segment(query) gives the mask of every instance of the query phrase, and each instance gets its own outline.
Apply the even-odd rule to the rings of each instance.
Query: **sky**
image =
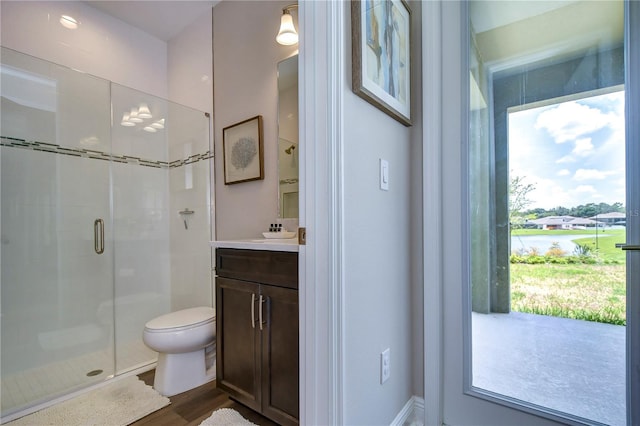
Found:
[[[560,206],[568,208],[589,203],[625,203],[625,163],[624,92],[622,91],[509,113],[509,165],[511,176],[522,176],[525,183],[532,183],[536,188],[527,195],[531,202],[525,209],[541,208],[548,209]]]

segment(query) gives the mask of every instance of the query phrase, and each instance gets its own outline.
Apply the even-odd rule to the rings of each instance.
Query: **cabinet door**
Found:
[[[260,352],[260,335],[258,327],[258,315],[259,285],[243,281],[216,277],[216,308],[217,352],[216,383],[217,387],[224,390],[236,400],[257,411],[261,411]]]
[[[298,291],[290,289],[271,286],[261,286],[261,291],[264,302],[263,307],[262,342],[262,399],[262,412],[268,417],[283,425],[297,424],[299,416],[299,364]]]

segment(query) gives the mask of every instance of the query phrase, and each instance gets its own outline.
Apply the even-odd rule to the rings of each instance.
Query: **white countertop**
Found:
[[[298,252],[299,248],[297,237],[289,239],[249,239],[239,240],[217,241],[210,241],[210,245],[215,248],[228,248],[243,249],[258,250],[275,251]]]

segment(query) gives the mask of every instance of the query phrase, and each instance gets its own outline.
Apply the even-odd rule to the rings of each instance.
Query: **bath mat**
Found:
[[[106,426],[127,425],[169,404],[170,400],[156,392],[152,387],[147,385],[135,376],[131,376],[123,379],[117,379],[109,384],[55,405],[5,424],[12,426],[42,426],[46,425],[85,426]]]
[[[213,412],[211,416],[203,421],[199,426],[257,426],[256,424],[251,422],[247,420],[243,417],[236,411],[232,409],[228,408],[222,408]]]

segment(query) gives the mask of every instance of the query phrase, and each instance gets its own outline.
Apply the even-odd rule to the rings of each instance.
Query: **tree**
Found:
[[[525,223],[523,211],[527,206],[531,204],[531,201],[528,197],[529,193],[535,189],[535,185],[530,183],[524,183],[525,177],[513,175],[510,179],[509,190],[509,223],[513,226],[521,226]]]
[[[590,203],[576,206],[569,208],[561,206],[555,207],[549,210],[541,208],[536,208],[530,209],[521,213],[522,216],[533,215],[535,219],[549,216],[561,216],[566,215],[578,217],[592,217],[597,214],[601,214],[613,212],[618,212],[625,213],[625,206],[620,202],[616,202],[611,205],[603,202],[598,204]]]
[[[560,206],[553,208],[553,216],[563,216],[572,215],[572,210],[569,210],[571,209]]]

